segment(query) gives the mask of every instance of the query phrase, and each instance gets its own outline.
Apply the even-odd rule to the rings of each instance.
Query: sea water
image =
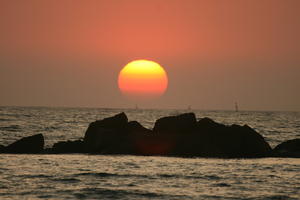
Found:
[[[0,157],[0,199],[277,199],[300,199],[300,159],[283,158],[239,159],[177,158],[169,157],[118,156],[74,154],[64,155],[25,155],[3,154]],[[89,123],[98,119],[111,116],[120,112],[125,112],[130,120],[136,120],[148,128],[152,128],[156,119],[163,116],[174,115],[191,111],[179,110],[122,109],[64,108],[46,108],[0,107],[0,144],[6,145],[22,137],[40,133],[45,136],[46,147],[50,147],[58,141],[78,139],[82,138]],[[218,122],[226,124],[247,124],[263,135],[272,147],[286,140],[300,137],[300,112],[259,112],[205,111],[192,110],[198,118],[209,117]]]

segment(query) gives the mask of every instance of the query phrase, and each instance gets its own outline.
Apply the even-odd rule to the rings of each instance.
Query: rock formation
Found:
[[[51,149],[49,149],[48,153],[80,153],[84,153],[83,141],[81,140],[77,140],[73,141],[63,141],[55,143]]]
[[[162,117],[156,121],[153,130],[148,129],[144,127],[137,121],[129,121],[125,113],[118,113],[120,114],[90,123],[85,133],[83,140],[67,141],[63,141],[55,143],[52,148],[44,149],[44,138],[42,134],[39,134],[23,138],[5,147],[0,145],[0,153],[81,153],[104,154],[120,154],[143,155],[177,156],[184,157],[206,157],[229,158],[255,158],[272,156],[283,157],[300,157],[300,139],[290,140],[278,145],[273,151],[270,146],[261,135],[249,126],[232,125],[228,126],[215,122],[211,119],[207,118],[203,118],[197,121],[196,117],[194,113],[187,113],[175,116]]]
[[[271,148],[261,135],[247,125],[243,126],[236,125],[228,126],[214,122],[212,119],[206,118],[201,119],[197,122],[193,113],[188,113],[177,116],[158,119],[153,130],[159,133],[157,134],[166,135],[169,137],[169,141],[172,141],[173,147],[169,154],[177,156],[190,156],[209,157],[232,158],[247,158],[264,157],[269,156],[271,152]]]
[[[300,139],[292,139],[294,140],[289,140],[282,143],[276,146],[273,150],[273,156],[280,157],[289,157],[300,158]]]
[[[43,151],[44,145],[44,138],[42,134],[36,134],[36,135],[25,137],[5,147],[3,147],[1,148],[3,153],[29,153],[27,154],[34,153],[40,153]]]
[[[269,156],[271,152],[271,148],[261,135],[248,126],[241,126],[237,125],[227,126],[219,124],[208,118],[204,118],[197,122],[196,118],[194,113],[187,113],[176,116],[163,117],[157,120],[152,131],[143,127],[137,122],[129,122],[125,114],[121,113],[118,115],[91,123],[86,132],[84,140],[84,144],[86,152],[91,153],[114,154],[160,155],[171,156],[189,156],[231,158],[247,158],[264,157]]]

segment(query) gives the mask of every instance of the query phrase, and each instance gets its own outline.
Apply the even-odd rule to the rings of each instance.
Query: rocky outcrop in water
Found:
[[[252,158],[269,156],[271,152],[271,148],[261,135],[248,126],[241,126],[237,125],[227,126],[217,123],[210,119],[206,118],[197,121],[194,113],[186,113],[181,115],[165,117],[158,119],[155,123],[153,131],[145,128],[137,122],[129,122],[124,112],[118,115],[91,123],[88,128],[85,134],[84,141],[85,150],[90,153],[113,154],[159,155],[168,156],[189,156],[231,158]]]
[[[282,143],[276,146],[273,150],[273,156],[280,157],[289,157],[300,158],[300,139],[292,139],[294,140],[289,140]]]
[[[61,141],[54,144],[53,147],[45,151],[48,153],[56,153],[54,154],[63,153],[85,153],[84,149],[83,142],[82,140],[77,140],[73,141]]]
[[[192,113],[185,114],[173,117],[162,118],[156,121],[155,126],[153,130],[157,132],[157,134],[166,135],[172,143],[172,149],[170,149],[168,154],[178,156],[190,156],[209,157],[232,158],[252,158],[269,156],[271,152],[271,148],[264,138],[253,129],[246,125],[244,126],[235,125],[227,126],[215,122],[208,118],[201,119],[197,122],[194,114]]]
[[[44,138],[42,134],[36,134],[36,135],[25,137],[5,147],[2,147],[1,149],[2,153],[20,153],[18,154],[27,153],[29,154],[34,153],[39,153],[43,151],[44,147]]]
[[[128,119],[124,112],[111,117],[107,118],[93,122],[89,126],[85,134],[83,142],[85,151],[89,153],[112,154],[133,154],[134,152],[132,148],[132,141],[128,138],[130,138],[128,130]]]
[[[163,117],[159,119],[156,121],[154,126],[153,131],[161,133],[178,134],[184,134],[184,133],[193,131],[196,127],[197,123],[196,117],[194,113],[185,113],[180,115],[174,116]]]
[[[143,155],[177,156],[182,157],[207,157],[230,158],[255,158],[272,156],[283,157],[300,157],[299,139],[287,141],[279,145],[273,150],[260,134],[250,127],[246,125],[242,126],[233,124],[229,126],[218,123],[208,118],[203,118],[197,121],[196,117],[194,113],[187,113],[175,116],[162,117],[156,121],[153,130],[148,129],[144,127],[137,121],[129,121],[125,113],[118,113],[120,114],[90,123],[85,133],[83,140],[67,141],[61,141],[54,144],[52,148],[44,149],[44,138],[42,134],[32,136],[23,138],[7,146],[0,146],[0,152],[5,153],[79,153],[106,154],[120,154]]]

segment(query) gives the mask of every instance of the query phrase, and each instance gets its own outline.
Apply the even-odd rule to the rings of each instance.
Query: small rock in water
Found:
[[[280,157],[293,157],[300,158],[300,139],[292,139],[294,140],[289,140],[282,143],[276,146],[273,150],[273,156]]]
[[[8,153],[40,153],[43,151],[44,145],[44,138],[42,134],[36,134],[36,135],[25,137],[5,147],[3,152]]]
[[[58,142],[54,144],[51,150],[51,152],[56,153],[84,153],[83,142],[82,140],[77,140],[73,141],[64,141]]]

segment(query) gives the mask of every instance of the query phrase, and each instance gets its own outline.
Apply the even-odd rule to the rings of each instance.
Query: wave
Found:
[[[71,183],[80,182],[80,180],[75,178],[53,178],[52,181],[60,182],[67,183]]]
[[[75,177],[80,176],[90,176],[102,178],[108,177],[131,178],[137,178],[156,179],[160,178],[159,179],[163,178],[170,179],[197,179],[216,180],[220,180],[221,178],[221,177],[213,175],[194,175],[196,176],[191,175],[187,175],[169,174],[154,174],[150,175],[138,174],[121,174],[107,173],[103,172],[99,173],[88,172],[86,173],[82,173],[74,174]]]
[[[77,197],[83,198],[90,197],[88,198],[94,197],[98,199],[104,198],[115,199],[138,199],[149,198],[170,199],[187,199],[188,197],[184,195],[178,195],[164,194],[151,192],[140,190],[131,190],[119,189],[99,188],[86,188],[79,190],[79,193],[77,193],[73,194]]]
[[[273,200],[299,200],[298,198],[294,198],[286,195],[273,195],[269,196],[264,196],[260,198],[254,198],[252,199],[262,200],[266,199]]]
[[[0,122],[3,121],[13,121],[13,119],[4,118],[0,118]]]
[[[21,175],[17,177],[28,178],[51,178],[52,176],[41,174],[34,175],[30,175],[26,174],[27,175]]]
[[[102,172],[98,173],[86,172],[88,173],[83,173],[75,174],[75,176],[88,176],[101,177],[99,178],[106,177],[137,177],[144,178],[148,178],[150,177],[146,175],[132,174],[118,174],[108,173]]]
[[[29,118],[33,116],[34,115],[26,114],[12,113],[0,113],[0,116],[11,117],[17,118],[28,117]]]
[[[6,131],[13,132],[19,131],[21,128],[21,126],[17,125],[12,125],[8,126],[0,127],[0,130]]]
[[[184,179],[198,179],[215,180],[220,180],[221,178],[221,177],[214,175],[186,175],[170,174],[159,174],[157,175],[161,178],[170,178],[181,179],[179,178]]]
[[[58,126],[48,126],[50,127],[46,127],[45,126],[44,131],[47,131],[58,130],[62,128]]]
[[[218,184],[214,184],[211,186],[218,187],[231,187],[231,185],[226,183],[216,183]]]

